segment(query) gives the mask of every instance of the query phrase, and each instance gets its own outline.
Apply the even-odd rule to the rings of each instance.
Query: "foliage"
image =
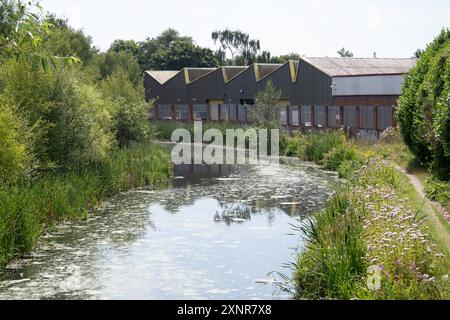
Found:
[[[86,36],[82,30],[76,30],[68,25],[68,20],[59,18],[52,14],[49,14],[45,20],[51,27],[50,31],[43,40],[43,46],[47,48],[53,55],[61,57],[68,57],[73,56],[79,58],[83,64],[89,63],[98,50],[92,46],[92,39],[90,36]]]
[[[110,120],[109,111],[97,93],[78,82],[72,71],[54,69],[45,71],[30,64],[11,61],[0,67],[0,82],[4,85],[0,93],[0,98],[11,102],[11,105],[17,106],[15,112],[24,117],[32,135],[32,152],[35,156],[41,169],[53,167],[70,166],[81,161],[86,161],[105,155],[112,144],[110,132]]]
[[[277,110],[277,106],[282,96],[282,92],[277,88],[274,85],[271,81],[268,81],[266,87],[262,90],[257,93],[255,97],[255,103],[253,107],[248,110],[249,117],[250,117],[252,122],[258,127],[270,130],[271,129],[279,128],[281,125],[279,117],[279,113]]]
[[[135,87],[142,85],[142,81],[140,68],[137,59],[130,53],[123,51],[117,52],[109,52],[98,55],[92,65],[96,70],[95,74],[98,74],[99,76],[97,80],[103,80],[109,77],[114,73],[122,73],[127,75],[128,81],[132,83]]]
[[[441,181],[432,178],[428,178],[425,184],[425,191],[428,197],[432,200],[437,201],[444,207],[448,210],[450,210],[450,181]]]
[[[405,142],[417,158],[419,162],[430,167],[440,179],[448,180],[450,176],[450,51],[450,30],[442,30],[439,35],[422,53],[416,65],[406,77],[397,109],[397,116]]]
[[[330,170],[337,171],[344,162],[348,162],[352,161],[359,162],[362,164],[363,158],[356,149],[348,145],[339,145],[339,146],[332,149],[332,150],[325,154],[323,162],[324,168]]]
[[[375,159],[369,161],[346,187],[337,191],[328,202],[326,208],[315,216],[315,220],[300,226],[305,235],[306,247],[299,255],[295,276],[297,298],[324,299],[441,299],[449,296],[448,286],[445,274],[448,270],[443,255],[431,244],[430,237],[425,226],[417,213],[420,209],[416,203],[405,197],[405,185],[396,169],[389,163]],[[372,291],[367,285],[370,276],[368,266],[377,266],[380,271],[380,288]]]
[[[329,131],[307,134],[305,138],[304,160],[313,161],[317,163],[321,163],[327,153],[344,143],[344,136],[340,132],[329,130]]]
[[[13,184],[22,179],[28,177],[32,168],[31,165],[31,160],[28,148],[29,141],[24,124],[22,119],[15,114],[12,108],[0,101],[0,176],[0,184]]]
[[[44,18],[42,6],[37,1],[23,2],[19,0],[0,0],[0,58],[6,59],[9,58],[31,60],[35,63],[39,63],[44,69],[48,68],[49,64],[55,66],[61,58],[45,48],[42,43],[51,33],[52,24]],[[63,57],[64,62],[71,65],[81,62],[75,55]]]
[[[138,61],[141,71],[148,70],[179,70],[185,67],[214,67],[218,65],[216,56],[212,50],[196,45],[191,37],[180,36],[179,32],[173,29],[167,29],[155,38],[148,38],[144,41],[140,42],[136,42],[132,40],[116,40],[111,46],[107,53],[119,53],[124,52],[134,56]]]
[[[256,39],[250,39],[250,35],[239,30],[234,30],[226,29],[224,30],[218,30],[213,32],[211,36],[212,39],[215,43],[220,42],[221,50],[227,50],[230,52],[232,60],[234,61],[237,54],[243,57],[244,65],[248,65],[255,60],[257,54],[260,50],[260,41]]]
[[[348,50],[343,47],[344,48],[342,48],[338,51],[336,52],[338,53],[340,57],[352,57],[354,56],[352,52]]]
[[[131,142],[138,142],[143,141],[150,136],[149,118],[150,106],[144,102],[138,90],[129,80],[124,72],[116,72],[101,82],[100,86],[105,100],[109,102],[111,106],[113,131],[119,146],[120,147],[128,146]]]
[[[126,149],[116,150],[105,160],[85,166],[81,166],[75,171],[47,175],[37,180],[18,186],[7,188],[0,186],[0,266],[4,265],[12,259],[29,251],[34,247],[39,236],[48,226],[68,218],[73,219],[86,219],[89,210],[107,197],[120,191],[141,186],[164,184],[171,175],[171,166],[169,155],[160,147],[149,143],[140,145],[134,145]]]

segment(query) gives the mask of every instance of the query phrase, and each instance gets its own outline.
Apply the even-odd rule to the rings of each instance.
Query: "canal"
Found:
[[[288,299],[288,295],[275,289],[271,282],[274,278],[268,274],[273,271],[290,275],[291,270],[283,268],[283,264],[295,261],[297,252],[302,246],[301,236],[292,227],[318,210],[327,199],[337,178],[334,174],[322,171],[314,165],[291,159],[284,159],[280,165],[235,166],[220,165],[176,166],[170,189],[140,189],[122,193],[114,197],[92,213],[86,221],[63,223],[41,237],[35,250],[28,256],[14,262],[0,273],[0,299]]]

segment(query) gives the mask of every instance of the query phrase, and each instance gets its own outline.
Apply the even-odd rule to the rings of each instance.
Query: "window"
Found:
[[[361,106],[360,109],[360,127],[363,129],[374,129],[374,106]]]
[[[376,129],[380,129],[383,130],[393,126],[393,106],[378,106],[378,128]]]
[[[229,119],[229,105],[220,105],[220,120],[224,121],[228,121]]]
[[[243,105],[239,105],[238,108],[238,121],[241,122],[245,122],[247,121],[246,116],[245,106]]]
[[[290,124],[294,126],[298,126],[299,124],[299,115],[298,106],[291,106],[290,110],[291,108]]]
[[[280,106],[278,107],[280,111],[279,110],[280,114],[280,122],[282,125],[286,125],[287,123],[287,116],[286,107],[284,106]]]
[[[172,120],[172,109],[171,105],[159,105],[159,119],[164,120]]]
[[[329,106],[328,109],[328,126],[331,127],[336,128],[340,127],[340,108],[335,106]]]
[[[312,123],[311,106],[303,106],[302,109],[302,122],[304,126],[308,127],[312,127]]]
[[[179,120],[183,121],[188,120],[188,106],[186,105],[176,105],[175,108],[176,115],[176,119]]]
[[[315,117],[315,123],[317,126],[318,127],[325,127],[325,107],[319,105],[314,107]]]
[[[193,119],[198,121],[199,120],[207,120],[208,118],[208,113],[207,109],[208,105],[194,105],[193,108]]]
[[[353,106],[344,106],[344,126],[348,128],[355,128],[356,126],[356,114],[355,107]]]

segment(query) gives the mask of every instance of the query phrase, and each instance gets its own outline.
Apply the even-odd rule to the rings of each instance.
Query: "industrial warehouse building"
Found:
[[[416,59],[380,58],[302,58],[298,61],[290,61],[285,64],[254,64],[248,67],[194,68],[186,68],[180,71],[148,71],[144,73],[145,92],[147,101],[154,99],[156,103],[152,115],[154,120],[181,121],[228,121],[244,123],[251,122],[249,111],[253,104],[257,92],[264,89],[269,80],[282,92],[282,98],[276,107],[279,113],[282,124],[291,128],[337,128],[346,127],[357,131],[364,130],[381,131],[394,125],[394,110],[405,75],[416,63]]]

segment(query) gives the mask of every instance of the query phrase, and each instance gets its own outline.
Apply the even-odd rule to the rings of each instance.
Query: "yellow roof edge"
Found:
[[[258,75],[258,77],[256,77],[256,81],[257,83],[265,79],[283,67],[290,62],[287,62],[283,64],[279,64],[279,68],[276,69],[268,74],[262,78],[259,79],[259,69],[256,73],[256,69],[255,71],[255,75]],[[255,63],[255,68],[258,69],[257,67],[258,65],[262,65],[265,63]],[[271,64],[274,65],[276,64]]]

